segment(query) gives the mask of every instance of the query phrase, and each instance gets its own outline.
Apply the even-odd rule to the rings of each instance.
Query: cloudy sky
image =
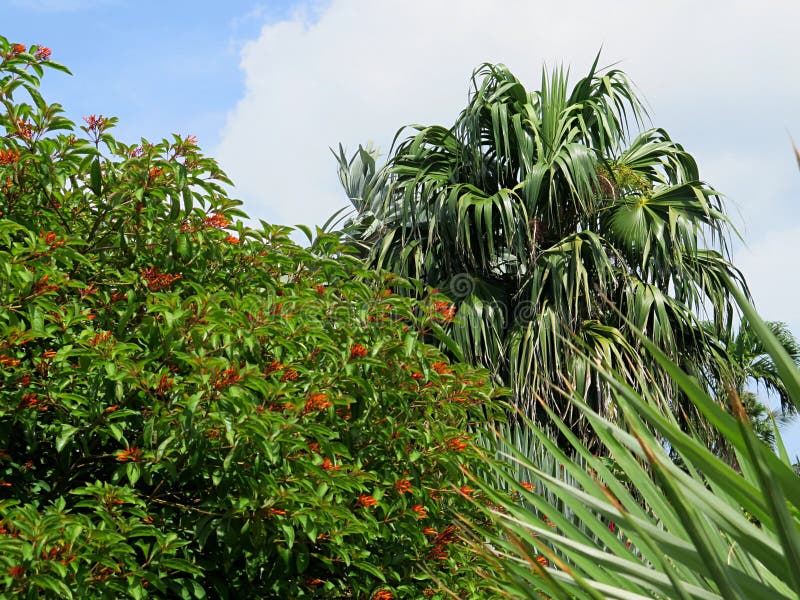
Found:
[[[159,138],[174,132],[196,135],[209,154],[216,156],[237,185],[235,193],[252,217],[285,224],[321,224],[346,202],[339,190],[330,148],[341,142],[349,149],[370,141],[387,150],[396,131],[405,123],[450,124],[466,101],[469,75],[483,61],[506,63],[528,87],[536,88],[543,65],[566,64],[576,76],[583,74],[600,48],[602,64],[616,64],[630,75],[649,104],[653,124],[664,128],[698,159],[702,177],[727,196],[732,220],[744,239],[735,245],[735,260],[748,277],[758,308],[766,318],[786,321],[800,335],[800,278],[795,273],[800,256],[800,176],[791,151],[790,134],[800,143],[800,50],[796,37],[800,3],[790,0],[653,0],[594,1],[452,0],[203,1],[173,0],[0,0],[0,32],[16,42],[45,44],[53,49],[53,59],[67,64],[76,76],[49,76],[46,87],[48,96],[61,102],[73,118],[96,113],[121,117],[117,134],[128,141]],[[799,425],[787,432],[792,448],[800,452]]]

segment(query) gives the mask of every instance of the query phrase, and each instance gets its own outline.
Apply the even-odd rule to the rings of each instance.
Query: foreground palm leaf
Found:
[[[540,90],[529,92],[503,65],[484,65],[474,74],[471,99],[452,127],[418,126],[415,134],[399,142],[382,172],[375,169],[374,153],[363,149],[349,162],[341,150],[337,156],[343,183],[357,214],[344,230],[350,239],[362,245],[372,265],[419,279],[446,292],[459,306],[452,333],[466,358],[492,369],[499,382],[512,388],[517,405],[535,416],[538,395],[574,426],[577,415],[549,387],[554,372],[566,374],[592,408],[609,417],[613,412],[607,386],[585,378],[584,355],[622,372],[640,373],[649,368],[658,387],[667,390],[672,383],[652,362],[642,365],[635,329],[643,331],[668,355],[699,374],[717,373],[706,349],[730,327],[733,308],[723,280],[732,279],[745,290],[741,275],[727,260],[728,223],[719,195],[701,180],[694,159],[661,129],[629,131],[629,122],[641,126],[643,108],[626,76],[618,70],[598,71],[596,60],[589,73],[569,90],[567,74],[559,69],[542,77]],[[580,354],[562,341],[575,335],[584,342]],[[711,334],[700,326],[699,314],[715,325]],[[681,414],[672,394],[664,395],[677,414]]]
[[[683,432],[676,419],[655,409],[649,392],[638,393],[617,374],[601,368],[599,374],[613,389],[614,400],[622,415],[617,425],[603,418],[571,390],[572,400],[588,419],[608,458],[594,457],[562,421],[554,419],[573,448],[565,452],[534,426],[529,429],[542,447],[563,466],[569,477],[554,477],[550,465],[535,464],[508,443],[509,456],[532,475],[532,484],[523,485],[507,470],[497,471],[514,497],[498,492],[496,484],[480,484],[492,507],[487,510],[505,530],[504,535],[482,537],[487,533],[476,529],[476,548],[496,565],[495,580],[498,593],[511,598],[565,598],[800,599],[800,478],[783,452],[780,458],[754,434],[735,390],[730,394],[730,412],[721,407],[693,377],[683,371],[651,342],[643,337],[642,343],[691,402],[732,446],[739,468],[735,470],[705,447],[695,434]],[[761,321],[740,293],[734,292],[751,324],[750,331],[774,363],[789,405],[800,408],[800,372],[769,325]],[[541,520],[544,514],[552,527]]]

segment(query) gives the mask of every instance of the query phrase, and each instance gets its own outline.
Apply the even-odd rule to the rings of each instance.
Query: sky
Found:
[[[483,62],[504,62],[529,88],[536,89],[543,66],[567,65],[575,77],[583,74],[601,49],[601,64],[614,64],[628,74],[648,103],[653,125],[664,128],[697,159],[702,177],[725,196],[732,221],[742,238],[734,243],[734,261],[747,276],[757,308],[766,319],[785,321],[800,336],[800,281],[796,268],[800,255],[800,175],[792,151],[790,135],[800,142],[800,45],[796,40],[800,3],[791,0],[619,1],[567,0],[555,3],[532,0],[225,0],[0,0],[0,33],[16,42],[50,46],[53,59],[68,65],[75,76],[48,75],[44,87],[45,96],[62,104],[74,120],[93,113],[120,117],[117,135],[127,142],[193,133],[207,153],[216,157],[237,186],[233,192],[251,217],[274,223],[320,225],[348,202],[339,188],[331,149],[341,143],[351,151],[370,141],[387,151],[398,128],[413,123],[450,125],[466,102],[470,73]],[[784,433],[792,453],[800,453],[799,423]]]

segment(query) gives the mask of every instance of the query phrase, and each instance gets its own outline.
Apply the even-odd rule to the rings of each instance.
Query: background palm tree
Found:
[[[488,367],[500,383],[511,387],[517,404],[536,416],[536,397],[544,397],[568,423],[579,419],[552,384],[573,389],[600,413],[611,417],[615,409],[606,384],[591,374],[586,362],[600,363],[628,375],[631,383],[644,376],[663,393],[660,400],[682,416],[670,378],[639,352],[640,343],[631,331],[640,329],[673,359],[700,376],[719,372],[709,361],[708,346],[728,335],[734,311],[723,279],[729,278],[746,291],[740,272],[728,262],[728,224],[719,195],[701,180],[694,159],[662,129],[643,129],[644,109],[625,75],[617,69],[598,71],[596,59],[588,74],[570,89],[564,69],[543,73],[539,90],[530,92],[502,65],[484,64],[473,75],[470,99],[453,126],[414,126],[415,133],[396,143],[384,168],[375,168],[375,151],[363,148],[350,160],[339,150],[340,177],[356,211],[344,233],[362,248],[372,266],[419,279],[446,292],[459,307],[451,332],[466,359]],[[700,325],[701,315],[713,324],[711,332]]]
[[[723,366],[716,396],[727,406],[729,394],[735,394],[744,407],[756,435],[771,448],[775,446],[775,429],[791,422],[798,414],[796,406],[790,401],[789,392],[774,360],[763,341],[747,319],[742,319],[735,334],[725,341],[722,346],[723,358],[718,363]],[[800,368],[800,344],[785,323],[766,320],[765,325],[792,361]],[[777,396],[780,402],[780,409],[770,409],[756,393],[762,388],[769,395]],[[724,438],[714,440],[718,452],[731,458],[730,449]],[[755,385],[755,392],[747,387]]]

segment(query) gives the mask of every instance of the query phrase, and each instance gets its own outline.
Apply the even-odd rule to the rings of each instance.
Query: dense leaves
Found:
[[[290,243],[287,229],[264,224],[255,230],[233,222],[243,215],[221,187],[228,182],[213,160],[202,156],[192,136],[126,146],[109,134],[115,120],[92,114],[80,131],[39,95],[38,82],[45,68],[59,68],[41,48],[26,49],[0,38],[0,212],[0,588],[4,597],[48,597],[399,598],[440,597],[438,581],[468,597],[481,597],[454,511],[470,511],[468,474],[478,462],[467,442],[468,429],[494,411],[485,373],[451,364],[422,338],[440,335],[446,316],[434,295],[416,303],[386,290],[412,284],[365,271],[336,239],[322,236],[307,250]]]

